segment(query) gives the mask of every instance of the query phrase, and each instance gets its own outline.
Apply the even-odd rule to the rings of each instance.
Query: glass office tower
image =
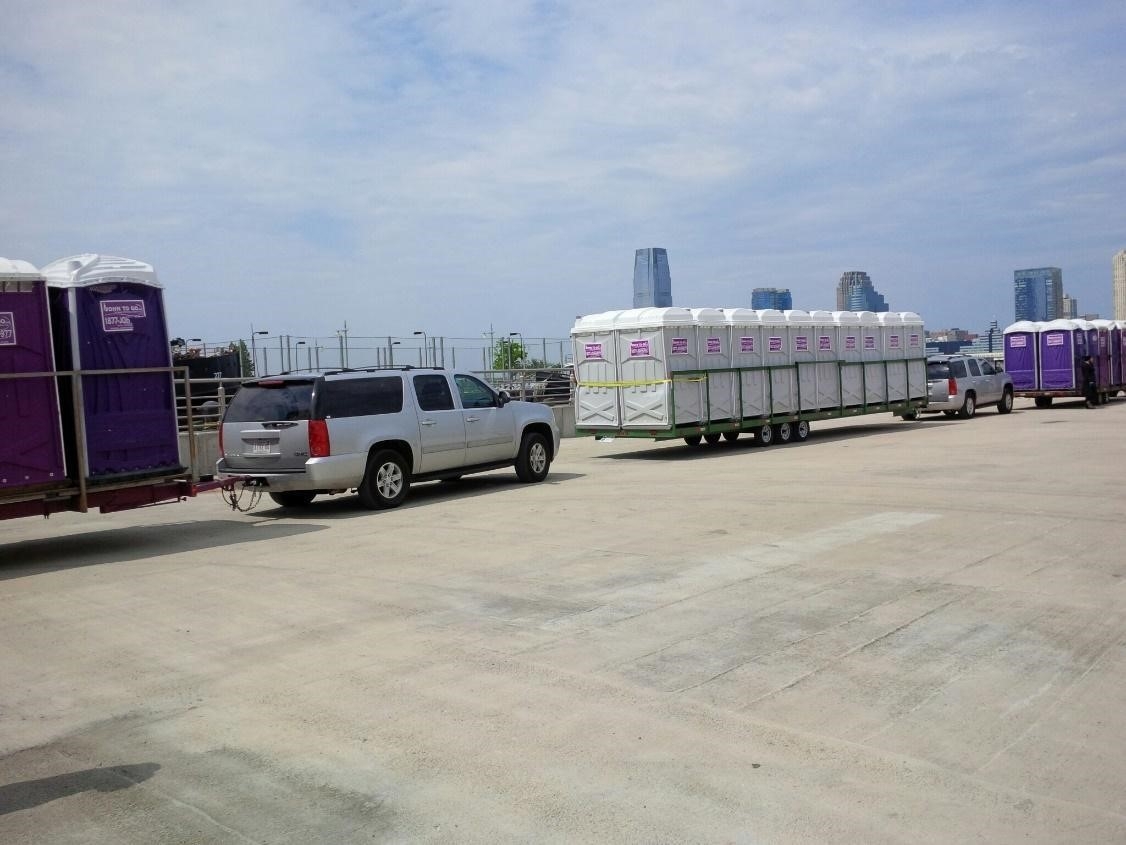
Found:
[[[1062,272],[1060,268],[1048,267],[1018,270],[1014,272],[1014,288],[1015,320],[1047,321],[1063,318],[1063,297]]]
[[[751,308],[758,310],[767,309],[788,310],[793,308],[790,289],[780,288],[756,288],[752,290]]]
[[[671,279],[666,248],[645,248],[636,250],[633,285],[634,293],[633,308],[652,307],[671,307],[673,303],[671,291]]]

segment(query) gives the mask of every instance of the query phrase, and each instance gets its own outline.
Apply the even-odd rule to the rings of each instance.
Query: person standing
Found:
[[[1099,401],[1097,390],[1095,366],[1091,356],[1088,355],[1083,357],[1081,364],[1081,375],[1085,397],[1085,407],[1090,408],[1098,407]]]

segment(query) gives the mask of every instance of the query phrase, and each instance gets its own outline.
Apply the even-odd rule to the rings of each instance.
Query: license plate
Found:
[[[247,442],[248,450],[248,454],[257,455],[268,455],[274,453],[274,441],[270,440],[251,440]]]

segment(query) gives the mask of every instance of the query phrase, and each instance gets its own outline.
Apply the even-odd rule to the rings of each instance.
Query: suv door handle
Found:
[[[420,424],[426,426],[432,426],[438,424],[433,420],[425,419],[420,421]]]
[[[476,422],[480,420],[481,418],[477,416],[473,416],[471,417],[466,417],[466,422]]]

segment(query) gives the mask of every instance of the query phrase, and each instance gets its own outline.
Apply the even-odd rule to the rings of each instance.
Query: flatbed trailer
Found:
[[[0,520],[32,516],[49,517],[53,513],[97,511],[107,513],[185,500],[204,492],[220,489],[230,492],[243,480],[239,478],[205,481],[197,481],[189,470],[179,469],[110,477],[103,480],[89,479],[79,472],[56,483],[0,489]],[[187,377],[187,368],[151,367],[116,370],[73,370],[0,374],[0,380],[70,377],[72,421],[75,431],[82,432],[84,416],[82,376],[112,375],[126,373],[182,373],[186,389],[187,426],[190,433],[194,430],[191,408],[190,381]],[[77,466],[82,466],[86,439],[80,435],[76,440]],[[191,465],[195,464],[196,439],[189,435],[188,444]]]
[[[896,401],[854,404],[720,420],[704,420],[678,424],[675,419],[675,391],[677,382],[703,382],[705,391],[704,407],[710,407],[710,375],[732,373],[736,384],[741,385],[740,374],[759,370],[767,374],[766,383],[770,395],[768,405],[773,406],[771,371],[798,370],[798,364],[777,366],[678,371],[669,375],[670,398],[668,403],[672,418],[668,426],[636,427],[576,426],[576,435],[607,439],[621,437],[666,440],[683,438],[688,445],[699,445],[702,441],[712,444],[722,439],[735,440],[742,433],[752,433],[759,445],[766,446],[776,443],[801,442],[808,438],[811,421],[845,418],[880,413],[889,413],[900,416],[925,409],[929,400],[924,389],[920,397],[910,398],[910,383],[908,374],[908,398]],[[796,379],[796,404],[801,407],[800,379]],[[735,407],[741,409],[745,406],[741,394]],[[887,383],[886,361],[883,383]],[[841,362],[840,366],[858,366]],[[608,383],[598,386],[613,386]]]
[[[1050,390],[1038,389],[1034,390],[1018,390],[1014,392],[1014,397],[1033,399],[1036,407],[1043,408],[1051,406],[1054,399],[1086,399],[1086,392],[1080,389],[1072,389]],[[1097,393],[1100,404],[1104,404],[1113,396],[1117,395],[1120,389],[1112,386],[1109,390],[1099,386]]]

